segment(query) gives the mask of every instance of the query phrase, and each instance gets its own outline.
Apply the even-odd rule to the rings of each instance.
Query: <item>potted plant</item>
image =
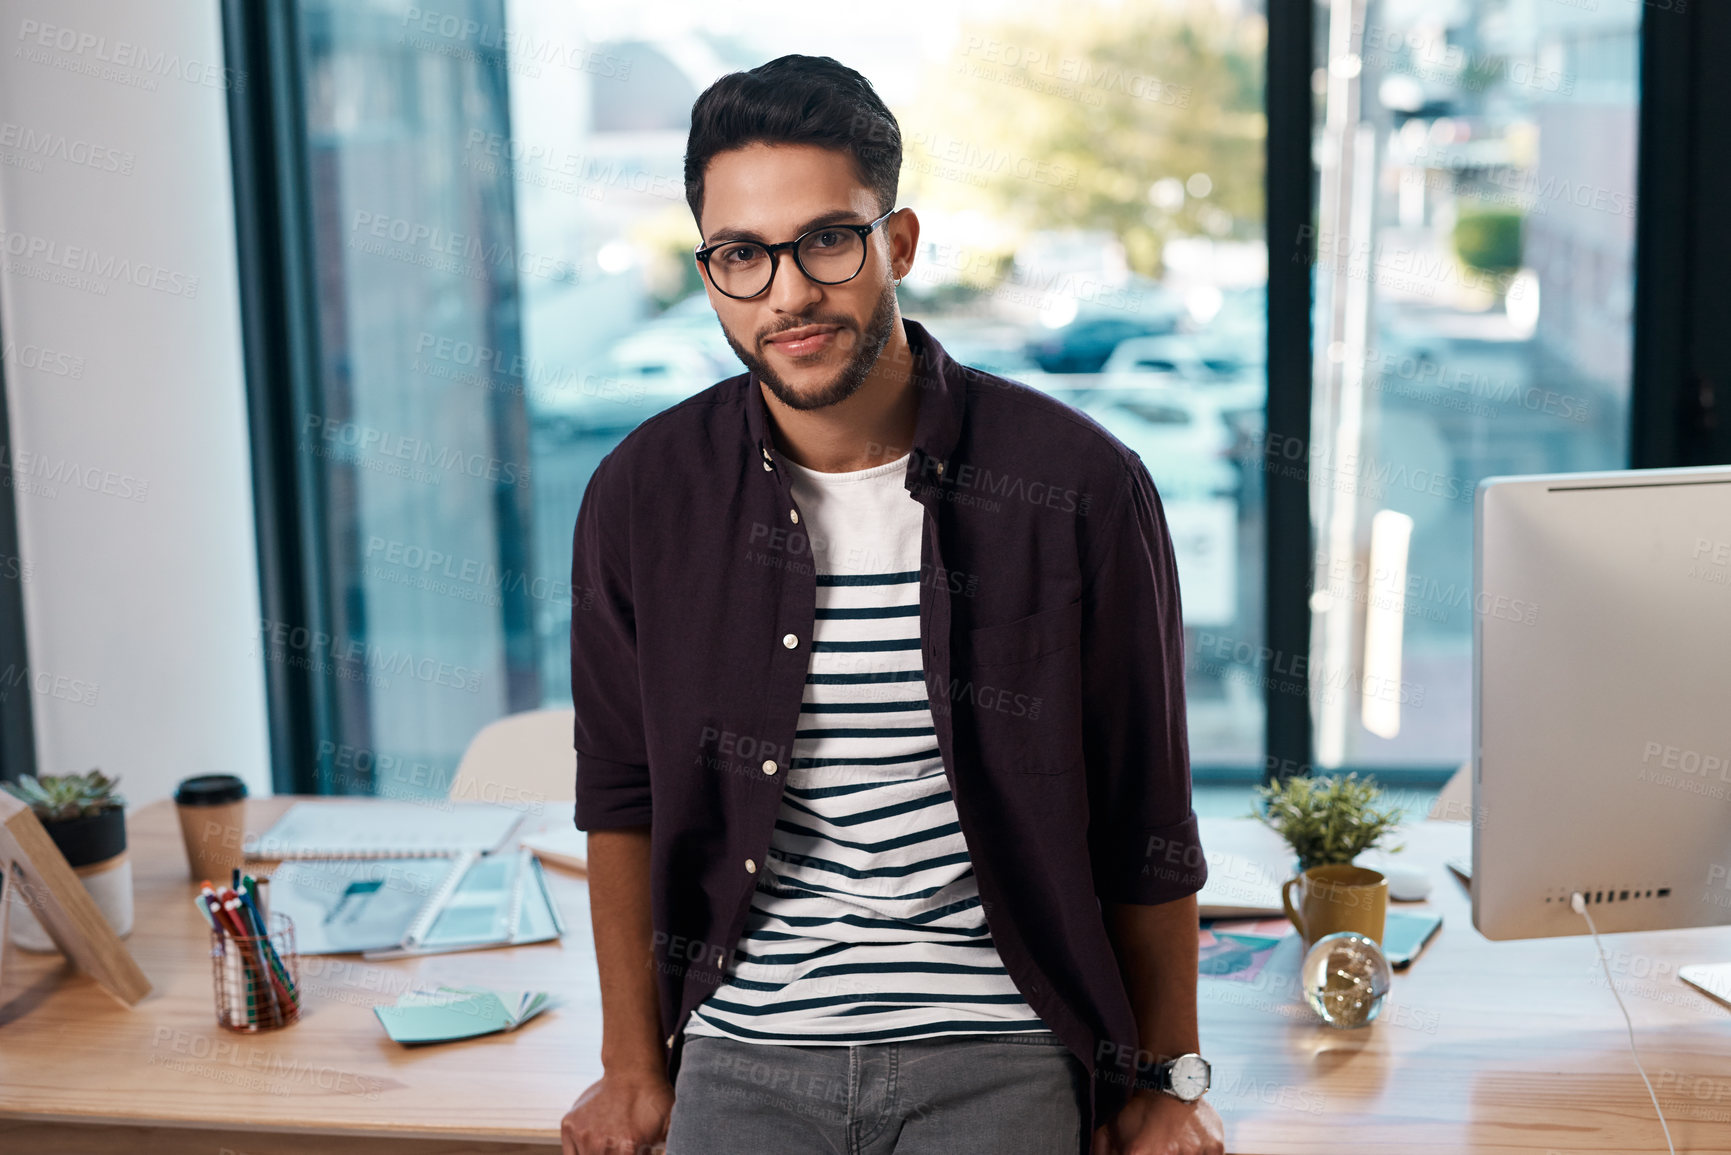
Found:
[[[1354,771],[1343,776],[1294,776],[1256,789],[1258,805],[1251,813],[1282,836],[1296,855],[1295,875],[1319,865],[1350,864],[1362,852],[1379,847],[1379,843],[1405,816],[1400,807],[1378,809],[1383,791],[1371,778],[1360,779]]]
[[[124,799],[115,792],[117,781],[94,768],[86,774],[36,777],[22,776],[18,782],[1,784],[31,809],[117,934],[124,936],[133,928],[132,874],[126,848]],[[53,941],[26,905],[17,906],[10,921],[12,941],[27,950],[54,951]]]

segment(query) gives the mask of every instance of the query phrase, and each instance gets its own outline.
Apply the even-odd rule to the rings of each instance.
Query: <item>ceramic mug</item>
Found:
[[[1307,948],[1326,935],[1344,931],[1356,932],[1374,940],[1380,945],[1383,937],[1388,899],[1387,878],[1378,871],[1349,864],[1327,864],[1312,867],[1286,882],[1282,890],[1283,903],[1288,917],[1301,936]]]

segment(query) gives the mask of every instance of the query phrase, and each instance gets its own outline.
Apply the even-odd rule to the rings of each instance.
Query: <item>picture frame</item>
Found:
[[[9,915],[13,902],[25,901],[66,958],[126,1006],[134,1006],[152,991],[151,983],[115,930],[110,926],[31,808],[8,792],[0,791],[0,926],[0,989],[4,983]]]

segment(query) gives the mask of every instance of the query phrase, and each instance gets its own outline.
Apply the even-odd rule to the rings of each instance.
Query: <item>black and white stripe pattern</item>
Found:
[[[849,475],[798,471],[795,489],[818,561],[816,623],[802,709],[768,863],[761,868],[749,918],[726,981],[695,1010],[686,1031],[762,1042],[851,1044],[959,1033],[1049,1030],[1007,975],[984,921],[974,876],[936,741],[922,670],[918,572],[923,509],[904,490],[905,459]],[[850,561],[869,567],[857,572],[822,572]]]

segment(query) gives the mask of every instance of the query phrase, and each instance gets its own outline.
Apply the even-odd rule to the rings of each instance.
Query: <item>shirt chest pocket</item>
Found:
[[[1080,767],[1080,633],[1082,608],[1080,600],[1002,623],[969,630],[967,666],[952,694],[969,708],[957,714],[971,716],[970,734],[986,774],[1004,770],[1036,774],[1062,774]]]

